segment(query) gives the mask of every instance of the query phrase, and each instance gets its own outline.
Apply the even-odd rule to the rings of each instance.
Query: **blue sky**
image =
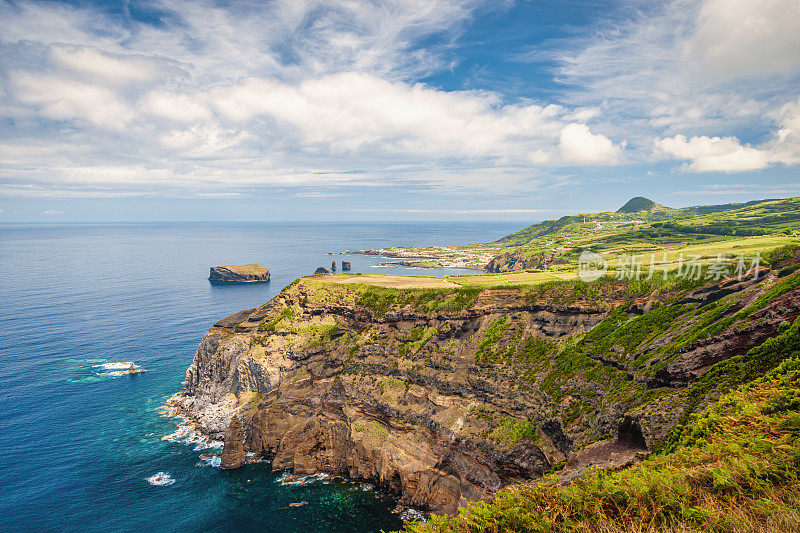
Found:
[[[681,206],[800,195],[800,4],[795,0],[674,0],[670,1],[512,0],[360,0],[225,2],[166,0],[114,2],[0,2],[0,221],[297,220],[518,220],[522,223],[573,213],[615,209],[631,196],[644,195],[668,206]]]

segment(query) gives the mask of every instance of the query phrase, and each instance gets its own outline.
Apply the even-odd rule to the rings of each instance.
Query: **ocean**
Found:
[[[0,531],[169,531],[368,532],[401,527],[393,497],[358,483],[319,480],[302,485],[282,485],[267,461],[230,472],[208,465],[193,446],[161,440],[177,428],[174,420],[163,418],[157,410],[179,388],[201,338],[214,322],[233,313],[265,303],[296,278],[344,257],[326,253],[394,246],[461,244],[492,241],[523,226],[518,223],[395,224],[183,223],[48,226],[34,225],[0,225],[0,434],[4,449],[0,480]],[[212,285],[207,281],[209,266],[260,262],[271,269],[271,281],[266,284]],[[350,255],[353,272],[440,275],[465,271],[381,266],[385,257]],[[116,361],[133,361],[148,372],[116,377],[103,375],[102,364]],[[147,480],[160,472],[168,474],[172,484],[155,485]],[[289,503],[308,502],[298,508]]]

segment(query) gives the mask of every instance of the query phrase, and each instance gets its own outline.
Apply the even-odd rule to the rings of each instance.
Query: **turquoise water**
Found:
[[[311,483],[304,486],[281,486],[268,463],[251,464],[236,472],[225,472],[199,461],[202,452],[185,445],[160,440],[175,429],[175,422],[161,417],[156,410],[180,386],[201,337],[217,319],[266,302],[294,279],[331,263],[327,252],[404,245],[456,244],[494,240],[516,229],[519,224],[383,225],[185,224],[47,226],[0,226],[0,427],[5,463],[0,470],[0,529],[16,531],[127,531],[157,529],[161,531],[376,531],[401,525],[391,497],[349,482]],[[261,262],[271,268],[272,280],[269,284],[211,285],[207,280],[209,265]],[[353,271],[440,275],[446,272],[377,266],[386,259],[352,255]],[[101,376],[98,365],[116,360],[137,362],[147,373],[118,377]],[[154,487],[146,479],[160,472],[169,473],[174,484]],[[289,507],[290,502],[308,502],[303,507]]]

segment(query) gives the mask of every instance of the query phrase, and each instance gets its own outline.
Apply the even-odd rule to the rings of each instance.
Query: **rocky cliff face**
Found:
[[[534,255],[528,255],[524,250],[518,250],[513,252],[506,252],[498,255],[490,260],[484,268],[485,272],[497,273],[528,270],[533,269],[545,268],[546,257],[544,254]]]
[[[231,265],[211,267],[210,270],[209,280],[213,283],[230,283],[253,282],[266,282],[270,280],[270,274],[267,268],[259,264],[254,263],[245,265]]]
[[[273,470],[293,469],[296,474],[322,472],[370,480],[399,494],[401,504],[450,513],[468,502],[483,499],[501,487],[538,477],[571,455],[573,449],[608,435],[616,436],[615,456],[630,457],[618,449],[644,449],[661,439],[681,417],[681,389],[714,361],[753,346],[800,310],[794,275],[783,278],[769,273],[757,282],[714,286],[707,291],[657,291],[646,296],[634,294],[623,284],[608,283],[582,295],[571,284],[525,289],[394,290],[302,278],[267,304],[221,320],[204,336],[177,401],[183,411],[214,437],[222,438],[235,414],[242,420],[244,450],[273,458]],[[725,328],[700,341],[685,340],[715,308],[725,306],[718,318],[737,316]],[[640,323],[660,335],[613,337]],[[735,288],[713,303],[706,303],[708,292]],[[741,314],[767,295],[772,295],[752,313]]]

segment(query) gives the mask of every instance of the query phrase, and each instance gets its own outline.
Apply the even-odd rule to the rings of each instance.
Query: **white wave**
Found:
[[[400,517],[403,522],[412,521],[417,521],[421,523],[427,522],[423,513],[417,510],[412,508],[408,508],[403,511],[400,515]]]
[[[176,481],[167,473],[163,472],[159,472],[151,477],[146,478],[146,481],[150,484],[154,486],[166,486],[171,485]]]

